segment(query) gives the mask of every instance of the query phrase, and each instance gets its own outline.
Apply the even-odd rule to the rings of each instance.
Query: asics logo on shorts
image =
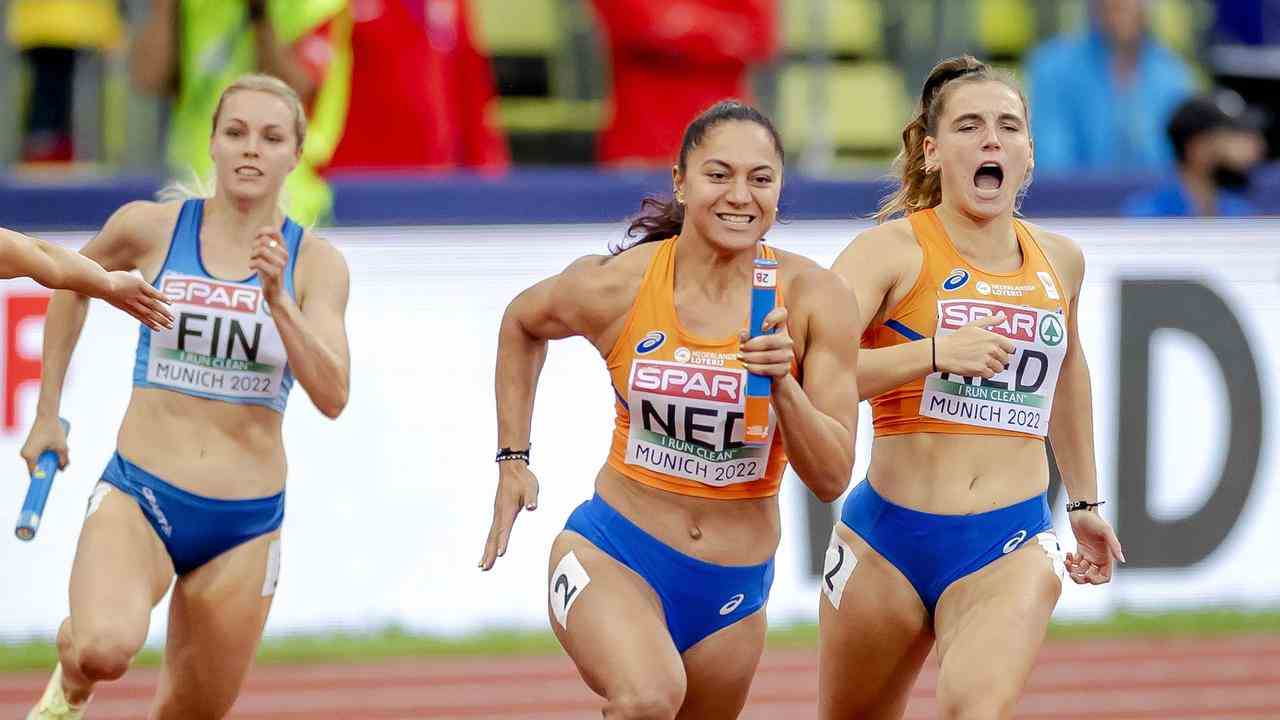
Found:
[[[143,487],[141,491],[166,537],[172,536],[172,527],[160,507],[154,493],[151,488]]]
[[[732,597],[720,608],[719,613],[722,616],[728,615],[738,608],[745,598],[744,594],[738,593]]]
[[[1007,554],[1018,548],[1027,538],[1027,530],[1020,530],[1003,546],[1003,553]]]

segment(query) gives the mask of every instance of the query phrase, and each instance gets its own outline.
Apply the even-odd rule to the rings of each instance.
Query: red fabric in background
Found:
[[[351,0],[354,22],[352,34],[353,72],[350,102],[344,134],[326,171],[341,169],[442,169],[458,167],[505,169],[510,163],[505,137],[490,119],[490,104],[495,103],[493,74],[488,58],[480,54],[472,41],[466,0],[412,0],[362,0]]]
[[[767,60],[775,53],[777,28],[776,0],[593,0],[608,42],[611,59],[612,99],[611,116],[599,140],[599,159],[605,163],[665,164],[674,161],[685,126],[699,113],[719,100],[732,97],[751,102],[748,72],[751,65]]]

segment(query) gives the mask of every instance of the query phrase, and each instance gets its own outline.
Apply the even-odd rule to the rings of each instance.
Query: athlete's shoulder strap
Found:
[[[659,244],[646,263],[640,285],[624,319],[623,327],[613,346],[605,356],[606,364],[611,368],[620,363],[638,315],[645,315],[643,319],[648,320],[650,315],[661,312],[661,298],[659,294],[666,280],[666,276],[671,275],[675,244],[679,236],[655,242]],[[668,298],[667,302],[674,302],[674,298]]]
[[[286,217],[282,229],[282,233],[289,259],[285,274],[285,283],[286,291],[296,298],[294,276],[301,247],[305,234],[304,228],[290,217]]]
[[[200,268],[199,255],[199,241],[205,202],[203,198],[190,198],[183,203],[170,242],[170,248],[162,270],[169,269],[186,274],[198,274]]]

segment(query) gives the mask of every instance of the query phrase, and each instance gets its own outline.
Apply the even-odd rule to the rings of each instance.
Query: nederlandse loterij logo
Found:
[[[1042,319],[1039,326],[1040,339],[1048,346],[1056,346],[1061,343],[1065,335],[1063,329],[1061,321],[1054,314],[1045,314]]]
[[[943,289],[947,291],[955,291],[962,287],[968,282],[970,275],[968,271],[962,268],[954,268],[942,284]]]
[[[635,350],[636,354],[648,354],[659,348],[665,342],[666,336],[665,332],[654,330],[646,334],[642,340],[637,343]]]

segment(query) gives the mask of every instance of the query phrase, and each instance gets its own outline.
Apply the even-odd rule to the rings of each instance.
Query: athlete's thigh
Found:
[[[230,710],[254,657],[273,599],[280,558],[280,533],[278,529],[233,548],[180,578],[175,585],[171,602],[164,665],[153,718],[220,718]]]
[[[767,625],[765,609],[761,609],[745,618],[710,635],[688,649],[682,654],[687,682],[685,698],[677,720],[691,720],[704,718],[711,720],[737,718],[743,708],[764,648]]]
[[[151,610],[166,593],[174,571],[166,549],[133,498],[111,485],[100,483],[91,496],[87,515],[79,538],[70,581],[71,636],[77,646],[105,640],[113,644],[141,648],[147,633]]]
[[[553,544],[549,560],[549,595],[548,610],[553,631],[591,689],[612,702],[626,697],[683,694],[685,683],[682,661],[671,639],[660,602],[656,594],[644,579],[572,531],[562,531]]]
[[[836,524],[835,538],[828,549],[819,599],[820,650],[819,659],[819,717],[825,720],[899,718],[903,715],[910,690],[933,643],[929,616],[916,591],[902,573],[841,522]],[[832,597],[839,597],[838,609]]]
[[[942,707],[982,705],[997,708],[997,716],[1006,716],[1026,682],[1044,638],[1051,614],[1061,592],[1061,579],[1055,568],[1054,557],[1033,539],[1017,550],[952,584],[940,597],[935,616],[935,626],[940,663],[938,697]]]

